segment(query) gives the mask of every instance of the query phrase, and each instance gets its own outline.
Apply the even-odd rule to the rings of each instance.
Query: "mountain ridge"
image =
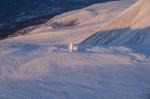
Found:
[[[109,23],[105,25],[103,26],[105,27],[100,28],[99,31],[94,34],[82,42],[80,43],[83,43],[93,45],[126,45],[143,44],[149,42],[148,40],[149,36],[150,32],[149,34],[150,29],[143,30],[145,29],[143,28],[148,28],[150,25],[150,20],[149,16],[150,8],[149,6],[150,2],[149,0],[140,0],[142,1],[137,1],[137,3],[133,4],[133,5],[118,16],[115,18]],[[140,42],[132,42],[136,38],[137,40],[138,38]],[[137,30],[135,29],[140,29],[143,31],[137,31],[136,33],[132,31]],[[142,32],[144,36],[145,34],[144,38],[140,37],[141,34],[142,36]],[[124,36],[127,35],[129,36]],[[105,32],[106,31],[108,32]],[[125,40],[126,39],[128,40]]]

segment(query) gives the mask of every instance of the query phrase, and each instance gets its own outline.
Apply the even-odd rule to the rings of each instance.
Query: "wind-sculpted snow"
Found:
[[[22,74],[23,78],[25,76],[29,76],[33,74],[31,73],[35,73],[34,77],[35,76],[38,76],[40,73],[45,72],[49,69],[46,69],[44,65],[46,65],[45,61],[43,59],[43,62],[40,62],[38,66],[38,64],[36,64],[36,60],[33,59],[36,57],[41,57],[43,56],[38,53],[42,53],[39,51],[43,49],[39,46],[34,44],[28,44],[17,43],[13,44],[5,44],[1,45],[0,50],[1,54],[2,52],[0,59],[1,63],[0,61],[1,76],[17,76],[19,74],[20,77]],[[32,63],[30,63],[31,61],[32,59]],[[9,52],[7,51],[8,49],[9,51]]]
[[[78,52],[70,53],[67,49],[66,45],[58,45],[52,46],[40,44],[15,43],[4,43],[6,44],[1,43],[0,50],[0,64],[1,68],[0,77],[0,98],[8,98],[8,97],[12,99],[29,98],[33,99],[48,98],[56,99],[60,98],[83,99],[89,99],[93,98],[98,99],[100,98],[107,99],[111,97],[113,99],[119,98],[132,99],[140,99],[142,98],[147,99],[149,90],[149,85],[150,81],[149,79],[150,73],[149,60],[142,54],[136,53],[132,49],[123,47],[91,47],[93,48],[88,47],[84,50],[78,50]]]

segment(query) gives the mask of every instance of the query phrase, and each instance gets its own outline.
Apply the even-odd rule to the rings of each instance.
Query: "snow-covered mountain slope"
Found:
[[[51,18],[57,15],[65,12],[83,8],[96,3],[100,3],[104,2],[113,1],[113,0],[76,0],[5,0],[1,0],[0,3],[0,39],[4,39],[3,38],[13,34],[18,30],[22,29],[26,27],[36,25],[42,23]]]
[[[83,40],[93,33],[102,26],[106,23],[107,24],[112,19],[117,16],[125,9],[135,2],[135,0],[121,0],[107,3],[93,5],[87,8],[71,12],[66,13],[58,16],[44,24],[42,24],[32,31],[27,34],[14,37],[10,38],[0,41],[0,99],[149,99],[150,68],[150,59],[149,54],[144,53],[149,51],[142,50],[144,54],[137,52],[141,52],[141,47],[138,46],[136,51],[134,47],[129,48],[124,46],[116,47],[91,47],[86,46],[82,49],[79,49],[75,52],[69,53],[67,46],[68,43],[72,41],[75,42],[79,42]],[[74,26],[67,26],[69,25],[62,26],[62,23],[65,24],[76,18],[78,18],[79,23]],[[60,27],[51,26],[52,23],[54,23]]]
[[[138,2],[125,11],[109,23],[101,28],[94,34],[84,41],[81,43],[84,43],[92,45],[133,45],[146,44],[150,45],[150,16],[149,18],[150,12],[150,0],[139,0]]]

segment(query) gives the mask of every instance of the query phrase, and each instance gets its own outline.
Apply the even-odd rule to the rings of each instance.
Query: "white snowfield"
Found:
[[[149,99],[150,97],[150,49],[149,34],[150,30],[146,28],[150,25],[149,16],[149,0],[139,0],[135,4],[136,0],[122,0],[120,1],[114,1],[93,5],[86,8],[61,14],[55,17],[46,23],[39,26],[25,35],[22,35],[10,38],[0,41],[0,99]],[[69,42],[77,43],[78,51],[70,53],[68,49]],[[102,40],[102,37],[107,34],[112,36],[106,36],[106,40]],[[107,31],[118,28],[118,30],[110,32]],[[113,35],[118,36],[112,40]],[[123,28],[126,30],[117,31]],[[95,43],[96,39],[100,43]],[[105,34],[100,36],[98,33]],[[99,32],[103,30],[108,32]],[[106,42],[111,40],[111,42],[107,43]],[[142,37],[144,40],[140,41]],[[125,44],[126,40],[129,42]],[[127,9],[130,5],[131,7]]]

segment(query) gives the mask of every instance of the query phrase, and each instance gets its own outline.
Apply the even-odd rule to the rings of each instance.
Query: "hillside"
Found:
[[[96,3],[99,3],[111,1],[113,0],[87,0],[89,1],[83,0],[62,0],[24,0],[1,0],[0,3],[0,24],[0,39],[2,39],[6,38],[10,35],[14,34],[17,30],[21,30],[29,26],[35,26],[45,22],[55,16],[59,14],[77,9],[80,9]]]
[[[10,41],[19,42],[26,42],[31,41],[31,42],[35,41],[37,42],[46,41],[53,42],[58,41],[67,44],[71,41],[77,42],[77,43],[82,41],[86,38],[88,37],[98,28],[102,26],[109,21],[114,18],[118,15],[124,10],[137,1],[135,0],[125,0],[123,1],[116,1],[104,3],[95,4],[90,6],[86,8],[81,9],[65,13],[57,16],[53,18],[47,22],[37,26],[34,30],[30,31],[31,26],[26,29],[24,29],[15,34],[18,35],[18,36],[11,38],[6,39],[6,42]],[[75,20],[76,18],[76,20],[73,25],[69,25],[69,23]],[[25,31],[26,35],[22,35]],[[5,40],[1,41],[4,42],[5,42]],[[55,40],[55,41],[53,40],[54,38]],[[120,6],[121,4],[121,8]],[[56,27],[55,25],[56,23]],[[66,23],[66,27],[65,25]]]

